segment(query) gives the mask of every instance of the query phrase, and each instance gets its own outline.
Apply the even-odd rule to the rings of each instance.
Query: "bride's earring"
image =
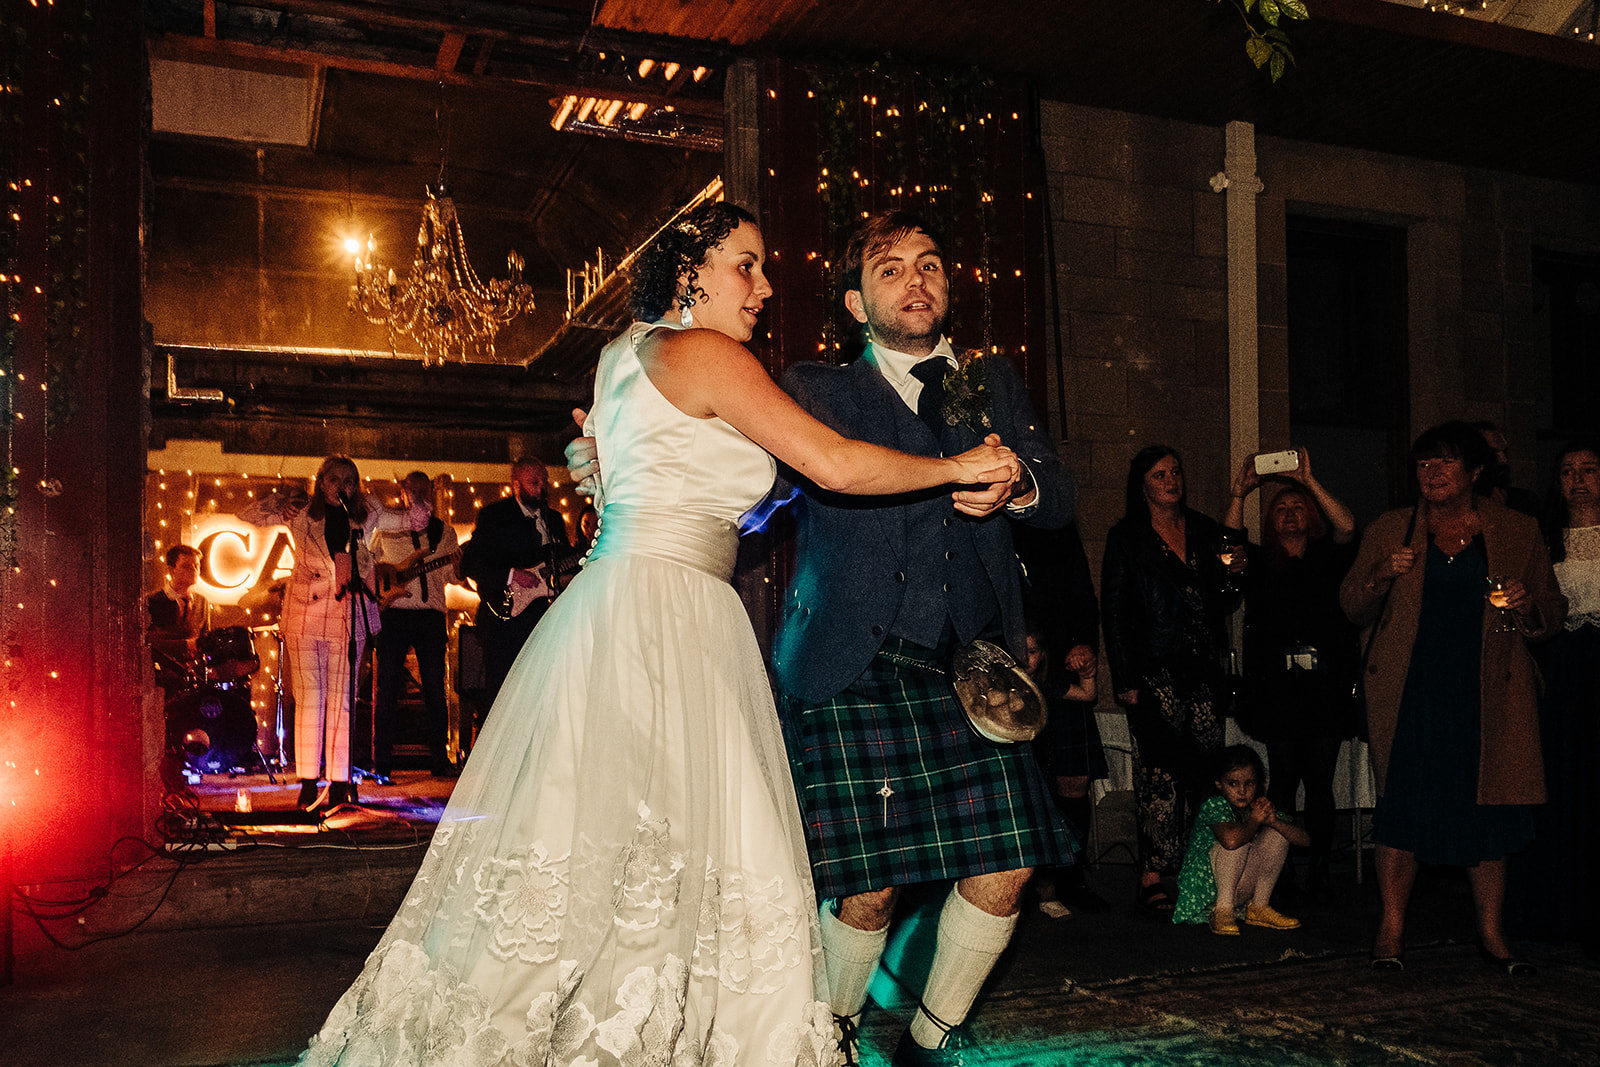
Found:
[[[681,308],[680,313],[680,321],[683,328],[687,329],[693,327],[694,321],[691,306],[685,303]]]

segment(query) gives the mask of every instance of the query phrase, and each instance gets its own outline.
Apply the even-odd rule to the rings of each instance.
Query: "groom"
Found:
[[[851,240],[846,253],[846,308],[865,327],[868,349],[851,365],[796,364],[781,384],[810,414],[847,436],[921,454],[956,454],[995,433],[1022,461],[1014,478],[979,490],[843,499],[802,483],[797,564],[774,654],[784,721],[822,912],[823,945],[833,1010],[841,1023],[848,1063],[855,1063],[855,1030],[901,886],[955,878],[939,920],[935,959],[917,1013],[893,1056],[896,1067],[957,1063],[959,1037],[953,1035],[1011,936],[1032,866],[1073,862],[1030,746],[995,746],[972,736],[943,672],[950,650],[978,636],[1022,653],[1025,643],[1019,579],[1009,523],[1058,528],[1072,519],[1075,487],[1039,426],[1017,373],[1000,357],[960,369],[945,334],[950,287],[939,246],[917,217],[896,213],[869,218]],[[601,477],[592,438],[580,437],[566,447],[570,473],[591,491]],[[949,409],[941,403],[947,374],[956,376]]]
[[[854,1063],[853,1034],[901,886],[955,879],[940,916],[935,957],[919,1009],[893,1056],[898,1067],[959,1062],[953,1034],[1012,935],[1032,866],[1072,863],[1030,746],[996,746],[972,735],[943,671],[952,650],[980,636],[1022,654],[1025,628],[1010,523],[1057,529],[1074,517],[1074,486],[1029,404],[1023,383],[1005,358],[994,356],[961,365],[945,336],[950,284],[939,244],[917,217],[898,212],[869,218],[849,242],[844,261],[844,303],[869,342],[861,358],[847,366],[800,363],[787,370],[781,385],[812,415],[846,436],[924,455],[956,454],[995,432],[1022,460],[1014,479],[972,491],[845,499],[805,484],[797,516],[799,554],[773,656],[781,708],[822,910],[823,945],[833,1005]]]

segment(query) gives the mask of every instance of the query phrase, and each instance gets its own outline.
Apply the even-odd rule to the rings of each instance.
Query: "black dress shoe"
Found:
[[[1502,972],[1506,977],[1513,978],[1535,977],[1538,973],[1537,966],[1516,956],[1501,957],[1493,955],[1480,941],[1478,947],[1480,956],[1485,964]]]
[[[358,803],[357,787],[354,782],[332,782],[329,787],[328,803],[330,807],[335,807],[348,804],[353,805]]]
[[[306,811],[313,811],[318,805],[319,787],[316,779],[301,779],[299,792],[296,803],[297,808]]]
[[[972,1043],[959,1028],[951,1028],[944,1036],[938,1048],[931,1049],[921,1046],[912,1036],[909,1029],[904,1032],[891,1060],[891,1067],[960,1067],[967,1062],[962,1051],[971,1048]]]

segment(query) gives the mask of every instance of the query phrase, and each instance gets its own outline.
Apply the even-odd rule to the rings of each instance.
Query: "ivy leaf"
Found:
[[[1259,37],[1250,37],[1246,43],[1246,50],[1255,67],[1260,68],[1268,62],[1273,56],[1273,49],[1267,41]]]
[[[1260,14],[1264,21],[1272,26],[1276,26],[1279,18],[1279,6],[1276,0],[1260,0]]]
[[[1304,20],[1309,19],[1309,12],[1302,0],[1276,0],[1277,6],[1282,9],[1282,13],[1293,19]]]
[[[1285,70],[1286,64],[1284,55],[1275,51],[1271,56],[1270,65],[1270,73],[1271,79],[1274,83],[1281,77]]]

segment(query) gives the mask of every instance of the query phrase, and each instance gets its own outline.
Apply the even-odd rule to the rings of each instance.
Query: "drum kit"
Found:
[[[249,627],[240,625],[214,628],[197,637],[198,656],[185,667],[185,684],[170,695],[165,706],[167,749],[182,760],[185,773],[194,781],[198,775],[248,772],[260,767],[275,784],[274,771],[286,768],[284,719],[285,703],[281,668],[274,675],[276,749],[271,757],[265,754],[252,705],[253,678],[262,665],[254,643],[257,634],[270,634],[278,643],[278,663],[283,664],[283,639],[278,624]]]

